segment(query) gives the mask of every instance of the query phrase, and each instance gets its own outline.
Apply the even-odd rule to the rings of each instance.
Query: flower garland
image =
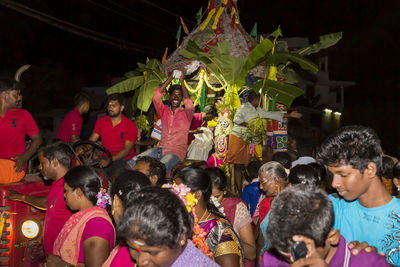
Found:
[[[204,229],[200,227],[198,223],[198,219],[195,212],[195,206],[198,201],[193,193],[190,193],[191,189],[182,183],[178,185],[175,183],[173,184],[164,184],[162,187],[170,190],[178,196],[183,202],[188,212],[188,213],[192,212],[194,219],[194,225],[192,229],[193,231],[192,241],[194,245],[206,255],[212,259],[213,254],[210,250],[208,245],[205,240],[207,235]]]

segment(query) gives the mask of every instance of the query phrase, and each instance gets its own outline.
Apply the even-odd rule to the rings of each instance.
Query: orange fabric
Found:
[[[247,166],[249,162],[250,158],[249,149],[245,142],[240,138],[232,134],[229,137],[228,149],[228,153],[227,158],[228,163],[239,164],[243,164]]]
[[[72,215],[69,219],[65,224],[59,234],[54,244],[54,254],[60,256],[62,260],[66,262],[75,266],[78,266],[79,253],[80,249],[80,241],[87,222],[91,219],[96,217],[100,217],[105,219],[112,224],[112,222],[108,214],[105,209],[98,207],[92,207],[76,213]]]
[[[393,194],[393,190],[392,179],[390,179],[382,178],[382,181],[386,189],[391,195]]]
[[[18,182],[23,179],[25,175],[25,171],[22,171],[18,173],[15,173],[15,169],[14,168],[15,162],[11,160],[7,159],[0,159],[0,184],[6,184]]]

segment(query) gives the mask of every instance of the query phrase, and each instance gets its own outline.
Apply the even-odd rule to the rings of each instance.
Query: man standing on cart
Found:
[[[20,108],[22,101],[22,97],[20,84],[15,82],[6,82],[0,81],[0,184],[11,183],[20,181],[25,175],[26,163],[37,150],[42,142],[42,138],[37,125],[32,116],[27,110]],[[25,139],[26,134],[33,140],[27,150],[26,146]]]

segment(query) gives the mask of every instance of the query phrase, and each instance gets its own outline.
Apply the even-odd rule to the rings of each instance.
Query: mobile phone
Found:
[[[292,246],[291,252],[293,259],[294,262],[301,258],[302,258],[306,257],[307,253],[307,249],[305,243],[303,242],[297,242],[292,245]]]

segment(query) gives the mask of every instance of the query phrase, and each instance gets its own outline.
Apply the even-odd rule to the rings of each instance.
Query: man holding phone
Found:
[[[358,255],[353,255],[345,239],[337,229],[333,229],[334,221],[334,215],[332,202],[326,193],[320,189],[300,184],[287,188],[280,193],[275,200],[270,212],[269,223],[267,230],[268,239],[272,246],[283,258],[280,259],[274,256],[271,251],[265,252],[260,267],[273,266],[290,266],[294,267],[307,266],[311,267],[324,266],[329,266],[333,267],[346,266],[355,267],[361,266],[365,267],[370,266],[389,266],[384,257],[374,252],[361,251]]]

